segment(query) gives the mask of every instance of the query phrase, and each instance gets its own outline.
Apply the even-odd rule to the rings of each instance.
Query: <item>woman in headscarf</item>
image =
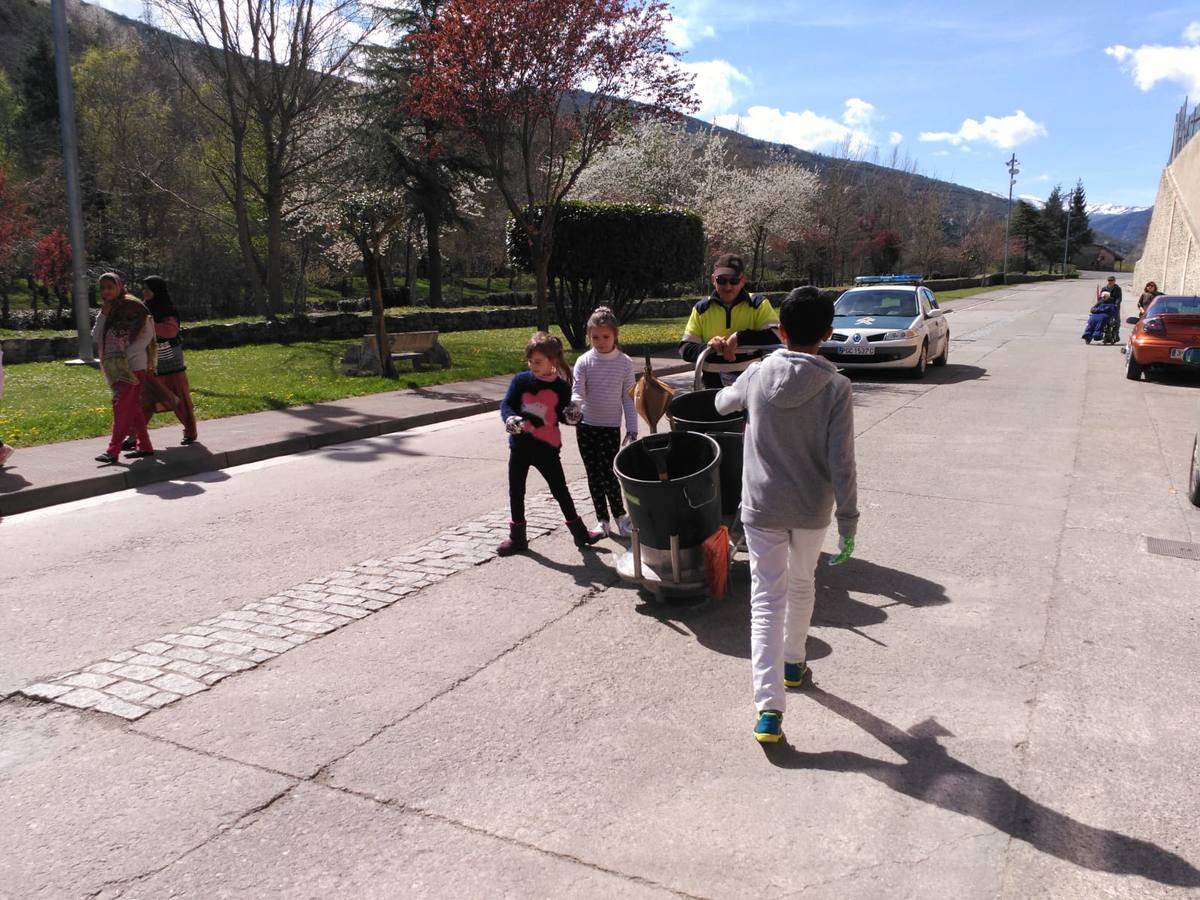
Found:
[[[93,343],[99,348],[102,372],[112,391],[113,425],[108,449],[95,458],[99,462],[110,464],[117,462],[124,438],[131,433],[135,435],[136,449],[128,455],[131,459],[154,455],[140,403],[148,369],[153,369],[154,341],[153,321],[143,303],[125,292],[123,281],[119,275],[109,272],[101,276],[98,282],[102,305],[92,332]]]
[[[143,279],[142,298],[154,321],[154,330],[157,340],[157,361],[153,376],[153,389],[143,394],[142,409],[148,421],[157,412],[173,411],[185,429],[181,445],[189,445],[197,441],[197,426],[179,333],[180,325],[179,315],[170,298],[167,284],[161,276],[152,275]]]

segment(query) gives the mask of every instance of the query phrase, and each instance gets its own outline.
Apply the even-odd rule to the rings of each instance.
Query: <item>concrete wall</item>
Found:
[[[1148,281],[1154,280],[1161,291],[1171,294],[1200,295],[1200,139],[1193,138],[1163,171],[1143,254],[1136,264],[1133,283],[1138,290]]]

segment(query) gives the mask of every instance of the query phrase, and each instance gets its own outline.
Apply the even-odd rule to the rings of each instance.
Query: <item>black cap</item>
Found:
[[[744,264],[742,258],[735,254],[727,253],[721,255],[716,259],[713,270],[713,275],[718,275],[733,276],[739,279],[742,275],[744,270]]]

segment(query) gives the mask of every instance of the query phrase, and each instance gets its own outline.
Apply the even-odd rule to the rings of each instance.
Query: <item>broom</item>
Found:
[[[727,586],[729,565],[729,531],[726,526],[722,526],[703,542],[705,581],[712,599],[720,601],[724,598]]]

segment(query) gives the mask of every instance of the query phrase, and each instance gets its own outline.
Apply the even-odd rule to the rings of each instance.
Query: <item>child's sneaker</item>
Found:
[[[811,682],[812,676],[811,669],[807,666],[806,662],[793,663],[785,662],[784,669],[784,683],[786,688],[798,688],[803,687],[806,682]]]
[[[14,448],[10,445],[0,443],[0,467],[3,467],[14,452]]]
[[[613,532],[613,536],[623,538],[627,538],[631,536],[632,530],[632,526],[630,518],[628,514],[623,514],[617,518],[615,531]]]
[[[759,714],[754,731],[755,738],[761,743],[771,743],[778,742],[782,736],[782,712],[774,710],[763,710]]]
[[[598,519],[596,525],[596,531],[604,535],[608,535],[612,534],[609,520],[605,519]]]

